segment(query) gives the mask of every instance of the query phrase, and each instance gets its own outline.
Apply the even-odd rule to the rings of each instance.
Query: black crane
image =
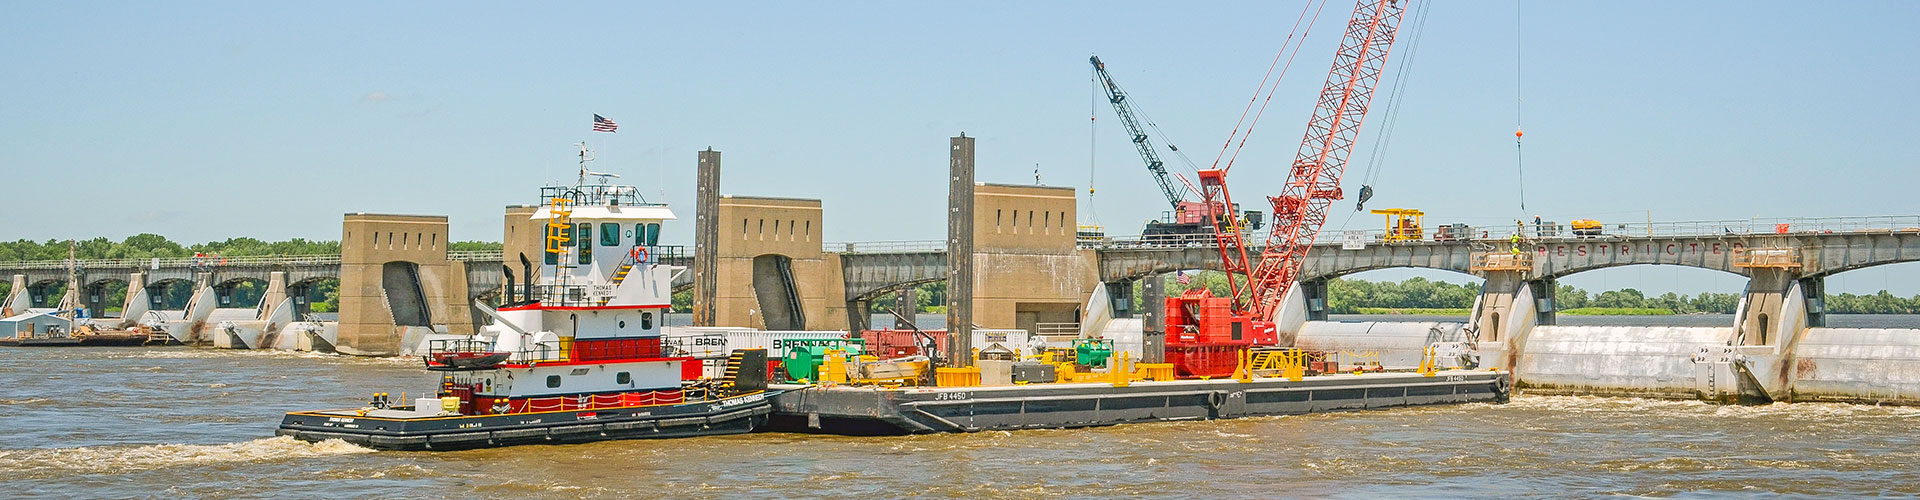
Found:
[[[1149,137],[1138,121],[1126,94],[1113,80],[1100,59],[1096,56],[1091,56],[1090,61],[1114,110],[1131,136],[1132,141],[1172,208],[1179,209],[1185,193],[1177,188],[1169,177],[1163,162],[1156,153]]]
[[[1144,236],[1195,234],[1210,234],[1213,228],[1206,220],[1205,203],[1185,200],[1185,192],[1174,184],[1151,142],[1150,137],[1142,126],[1124,90],[1114,81],[1101,60],[1093,55],[1089,60],[1113,108],[1130,135],[1131,140],[1162,191],[1171,208],[1160,220],[1150,221],[1143,232]],[[1261,213],[1249,211],[1240,216],[1239,223],[1234,225],[1256,229],[1261,226]],[[1211,213],[1229,213],[1225,210],[1216,210]],[[1232,213],[1240,213],[1236,206]],[[1170,144],[1169,149],[1179,151]]]

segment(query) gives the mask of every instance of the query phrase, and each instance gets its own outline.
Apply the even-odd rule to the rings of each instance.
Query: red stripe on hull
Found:
[[[507,307],[496,309],[500,311],[552,310],[576,311],[591,310],[618,310],[641,309],[664,309],[669,308],[671,304],[629,305],[596,306],[562,307],[558,306],[548,307],[537,303],[523,306]]]
[[[485,415],[561,411],[593,410],[686,403],[685,394],[681,389],[612,393],[516,398],[474,395],[463,399],[462,415]],[[495,411],[504,405],[506,411]]]

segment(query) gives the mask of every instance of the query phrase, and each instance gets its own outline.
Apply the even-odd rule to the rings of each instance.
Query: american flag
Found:
[[[616,132],[618,127],[615,122],[597,114],[593,114],[593,122],[592,131],[601,132]]]
[[[1182,271],[1177,273],[1176,282],[1181,285],[1187,285],[1191,284],[1192,280],[1191,276],[1186,274]]]

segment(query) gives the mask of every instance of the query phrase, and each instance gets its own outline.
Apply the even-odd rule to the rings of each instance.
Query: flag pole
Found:
[[[655,149],[656,153],[655,163],[657,175],[657,186],[659,197],[655,202],[658,203],[667,203],[667,197],[665,189],[665,167],[667,163],[666,145],[664,137],[660,137],[660,146]],[[658,115],[657,109],[655,115]]]

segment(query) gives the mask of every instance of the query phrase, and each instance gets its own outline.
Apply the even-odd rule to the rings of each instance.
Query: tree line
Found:
[[[308,255],[339,254],[340,242],[331,240],[309,240],[301,238],[270,242],[248,237],[230,238],[226,240],[186,245],[171,241],[163,236],[144,232],[117,242],[104,237],[73,241],[75,257],[79,259],[124,259],[185,258],[200,254],[225,256]],[[10,242],[0,242],[0,261],[26,261],[63,260],[69,257],[69,240],[48,240],[44,243],[22,239]],[[503,245],[499,242],[477,241],[459,241],[448,244],[451,251],[501,250]]]
[[[1336,314],[1356,314],[1364,308],[1469,309],[1481,291],[1481,284],[1474,282],[1456,284],[1414,277],[1399,281],[1373,281],[1337,278],[1329,281],[1328,312]],[[1562,283],[1555,290],[1556,308],[1560,310],[1591,308],[1664,310],[1674,314],[1710,313],[1732,314],[1738,306],[1741,294],[1705,292],[1690,296],[1671,292],[1649,297],[1644,292],[1631,288],[1594,293]],[[1920,314],[1920,296],[1901,297],[1883,291],[1871,295],[1826,294],[1826,312],[1840,314]],[[1227,296],[1229,292],[1225,273],[1214,271],[1186,273],[1190,284],[1179,284],[1176,277],[1167,277],[1166,291],[1169,296],[1175,296],[1190,288],[1205,287],[1217,296]],[[1135,293],[1137,304],[1141,294]]]

